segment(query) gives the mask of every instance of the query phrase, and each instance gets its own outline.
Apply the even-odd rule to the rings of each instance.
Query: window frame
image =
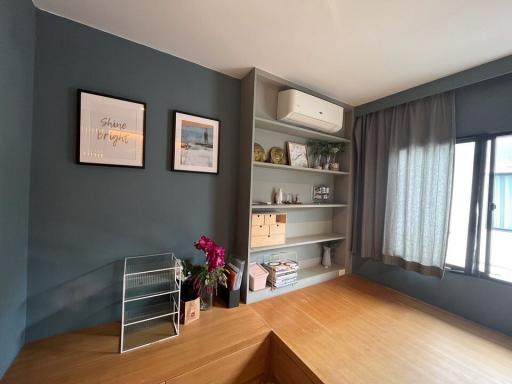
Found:
[[[473,176],[470,201],[470,213],[467,231],[468,232],[466,248],[465,265],[463,266],[452,264],[445,263],[445,270],[461,274],[465,274],[465,271],[468,260],[468,252],[470,240],[470,229],[472,217],[471,211],[473,210],[473,202],[475,182],[475,175],[477,152],[477,142],[478,138],[471,136],[472,137],[458,138],[456,140],[456,145],[471,142],[475,143],[474,151],[473,156]],[[452,200],[453,198],[453,187],[452,189]],[[453,173],[453,177],[455,176]]]
[[[512,281],[503,280],[490,276],[490,259],[491,233],[493,229],[491,204],[493,204],[494,187],[496,152],[496,138],[503,136],[508,136],[512,135],[512,131],[508,131],[497,133],[476,135],[461,137],[456,139],[456,144],[471,142],[475,142],[472,189],[471,193],[470,212],[465,262],[465,267],[445,263],[445,271],[456,274],[470,276],[480,278],[507,285],[512,287]],[[482,218],[480,206],[486,207],[487,213],[485,228],[486,243],[485,251],[485,255],[481,255],[480,249],[480,234],[481,222],[478,221]],[[488,141],[490,141],[489,172],[487,202],[483,202],[483,194],[481,189],[484,185],[485,177],[485,172],[482,172],[482,167],[485,168]],[[479,270],[480,257],[485,256],[484,272]],[[477,248],[477,252],[471,251]]]

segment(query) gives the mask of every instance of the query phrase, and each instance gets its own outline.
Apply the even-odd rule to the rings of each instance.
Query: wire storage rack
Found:
[[[121,353],[175,337],[179,335],[180,290],[181,286],[182,265],[172,252],[125,258],[124,266],[123,285],[122,318],[120,349]]]

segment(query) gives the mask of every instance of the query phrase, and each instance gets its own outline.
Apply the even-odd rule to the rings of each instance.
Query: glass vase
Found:
[[[203,287],[201,288],[200,301],[200,309],[201,311],[205,311],[210,310],[213,306],[213,287],[210,287],[206,286],[208,287]]]
[[[310,167],[313,168],[318,169],[322,169],[322,156],[319,154],[315,154],[311,156]]]
[[[329,158],[329,169],[335,171],[340,171],[340,152],[338,151],[334,152],[331,152]]]
[[[330,160],[330,156],[329,155],[326,155],[322,156],[322,169],[327,170],[329,169]]]

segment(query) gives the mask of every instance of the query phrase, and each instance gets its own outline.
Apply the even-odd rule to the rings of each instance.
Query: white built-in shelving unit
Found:
[[[261,262],[268,259],[274,253],[284,251],[293,251],[297,253],[300,267],[297,284],[277,289],[266,289],[253,292],[248,289],[247,268],[242,286],[242,299],[249,303],[261,300],[341,276],[351,271],[350,244],[352,202],[351,145],[351,137],[353,121],[353,107],[258,69],[253,69],[242,81],[241,119],[240,176],[236,253],[246,260],[246,268],[253,262]],[[278,91],[289,89],[296,89],[345,107],[344,128],[334,135],[287,123],[276,120]],[[341,156],[341,170],[337,171],[302,168],[253,161],[253,143],[259,143],[267,151],[274,146],[286,149],[286,142],[306,143],[310,140],[321,140],[331,142],[345,143],[345,150]],[[287,212],[286,239],[284,244],[252,248],[250,242],[251,214],[266,212]],[[270,202],[273,188],[282,188],[285,193],[298,194],[302,204],[264,204],[252,205],[253,201]],[[321,242],[340,239],[341,244],[336,250],[332,266],[328,269],[320,265],[321,255]],[[312,189],[314,185],[330,185],[334,198],[327,204],[317,204],[312,202]]]
[[[266,210],[277,210],[299,209],[320,208],[344,208],[348,207],[348,204],[318,204],[283,204],[279,205],[275,204],[271,204],[253,205],[252,208],[253,211]]]
[[[288,165],[284,165],[262,162],[253,162],[253,167],[260,167],[278,170],[283,170],[297,172],[303,172],[310,173],[310,172],[319,174],[338,175],[349,175],[349,172],[345,171],[336,171],[319,169],[311,168],[296,167],[292,167]]]

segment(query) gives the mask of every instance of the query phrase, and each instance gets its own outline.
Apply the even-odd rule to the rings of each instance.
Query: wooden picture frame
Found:
[[[287,148],[289,165],[293,167],[297,167],[308,168],[309,166],[307,147],[307,145],[293,142],[287,142]]]
[[[77,93],[78,104],[77,163],[89,165],[137,168],[145,168],[146,118],[146,103],[138,101],[85,90],[78,88]]]
[[[178,111],[174,111],[173,118],[174,122],[173,126],[172,165],[172,171],[214,174],[219,174],[220,132],[220,120],[194,114]]]

